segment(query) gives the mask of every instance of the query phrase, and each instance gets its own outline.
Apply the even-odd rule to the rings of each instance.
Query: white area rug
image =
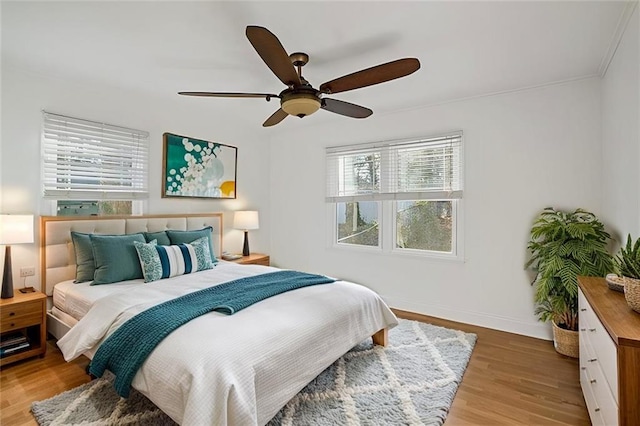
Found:
[[[286,425],[438,425],[443,424],[471,355],[476,339],[476,335],[413,321],[400,320],[400,325],[390,331],[388,348],[373,346],[370,338],[358,345],[329,367],[301,391],[269,422],[267,426]],[[32,410],[39,425],[77,425],[81,424],[118,425],[175,425],[173,421],[142,395],[134,390],[128,399],[122,399],[115,392],[109,379],[106,376],[43,401],[33,403]]]

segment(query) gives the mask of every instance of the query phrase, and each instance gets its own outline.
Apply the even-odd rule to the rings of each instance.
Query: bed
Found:
[[[175,421],[185,425],[264,425],[301,389],[334,361],[358,343],[372,335],[376,344],[386,344],[386,330],[398,324],[396,318],[379,296],[364,286],[339,280],[329,285],[318,285],[302,288],[272,297],[229,316],[214,312],[203,315],[187,323],[168,336],[154,349],[133,378],[132,386],[146,396]],[[67,361],[83,354],[91,359],[104,340],[128,319],[150,307],[175,297],[240,278],[279,271],[273,267],[258,265],[240,265],[220,260],[213,269],[147,283],[140,279],[95,286],[72,283],[75,276],[75,256],[69,235],[71,231],[100,234],[128,234],[163,231],[167,229],[194,230],[209,226],[213,228],[214,251],[218,257],[222,250],[222,214],[212,214],[103,218],[75,218],[41,217],[41,250],[43,287],[53,299],[53,306],[48,315],[48,329],[56,337]]]

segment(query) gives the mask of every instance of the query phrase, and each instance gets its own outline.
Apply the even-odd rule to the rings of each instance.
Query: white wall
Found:
[[[600,138],[601,132],[600,81],[596,78],[523,91],[457,102],[357,120],[333,116],[329,125],[318,124],[274,138],[271,143],[271,253],[273,262],[279,266],[321,272],[365,284],[381,294],[393,307],[543,338],[550,337],[549,325],[538,323],[534,315],[533,293],[529,283],[532,275],[523,269],[527,254],[526,245],[532,220],[547,205],[565,209],[585,208],[599,214],[601,188],[600,175]],[[327,245],[327,209],[324,199],[325,189],[324,146],[434,135],[463,129],[465,149],[464,237],[465,262],[441,261],[395,255],[380,255],[333,248]]]
[[[602,140],[603,182],[602,186],[603,216],[611,228],[618,241],[617,247],[626,241],[627,234],[631,234],[633,239],[640,238],[640,55],[640,7],[636,7],[620,43],[602,81]]]
[[[2,73],[2,137],[0,153],[0,213],[41,214],[40,165],[40,136],[42,121],[41,110],[150,131],[150,197],[146,213],[187,213],[229,211],[243,209],[259,209],[263,225],[269,223],[269,196],[268,189],[269,163],[263,160],[269,156],[268,145],[255,135],[261,126],[249,127],[231,112],[196,102],[191,98],[176,97],[175,101],[161,97],[155,98],[145,94],[51,78],[10,68],[3,62]],[[223,143],[238,147],[237,196],[237,200],[165,199],[160,198],[162,165],[162,135],[165,131]],[[22,280],[19,276],[19,267],[39,265],[37,244],[29,245],[17,245],[12,248],[14,287],[22,287]],[[232,230],[232,214],[226,214],[223,248],[235,252],[242,251],[242,231]],[[268,251],[269,227],[263,226],[258,230],[250,232],[251,251]],[[39,276],[28,278],[27,284],[39,288]]]

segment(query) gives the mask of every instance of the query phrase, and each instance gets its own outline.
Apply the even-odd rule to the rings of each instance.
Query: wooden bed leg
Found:
[[[387,328],[383,328],[374,334],[372,337],[374,345],[379,345],[385,347],[388,345],[388,330]]]

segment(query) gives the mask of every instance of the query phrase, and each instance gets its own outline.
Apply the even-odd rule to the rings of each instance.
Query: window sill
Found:
[[[374,247],[351,245],[334,244],[328,248],[340,251],[365,254],[372,254],[398,258],[409,258],[440,262],[441,261],[459,263],[465,263],[464,257],[454,254],[448,254],[442,253],[403,249],[385,250],[379,247]]]

